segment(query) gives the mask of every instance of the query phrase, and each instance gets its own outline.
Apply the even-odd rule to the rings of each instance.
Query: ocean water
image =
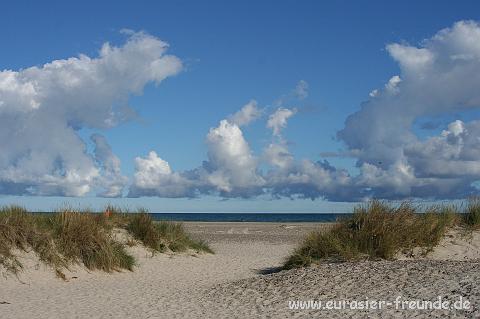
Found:
[[[284,222],[282,223],[291,222],[333,222],[340,218],[347,217],[352,214],[346,214],[342,213],[338,214],[334,213],[151,213],[154,220],[185,221],[214,222]]]

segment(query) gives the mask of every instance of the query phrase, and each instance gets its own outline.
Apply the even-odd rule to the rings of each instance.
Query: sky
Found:
[[[0,204],[19,204],[34,210],[50,210],[65,204],[97,208],[109,203],[132,208],[142,206],[157,212],[345,212],[357,203],[373,198],[427,201],[456,200],[477,194],[480,177],[480,4],[476,1],[263,1],[108,1],[96,2],[48,1],[33,3],[19,1],[2,4],[0,66]]]

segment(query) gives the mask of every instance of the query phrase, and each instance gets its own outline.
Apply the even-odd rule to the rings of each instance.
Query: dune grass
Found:
[[[154,251],[163,252],[168,249],[175,252],[184,251],[188,249],[210,253],[214,253],[205,242],[199,241],[195,241],[188,236],[185,231],[182,224],[173,222],[162,221],[158,222],[154,222],[149,214],[143,212],[132,215],[126,227],[128,231],[135,239],[139,240],[147,247],[148,247]]]
[[[23,208],[15,206],[0,207],[0,266],[12,273],[17,274],[22,270],[23,266],[17,257],[19,251],[33,251],[41,261],[53,268],[58,276],[64,278],[63,271],[73,264],[83,264],[88,270],[101,270],[107,272],[126,270],[133,270],[135,259],[127,251],[126,247],[130,242],[124,243],[116,239],[114,235],[114,229],[122,228],[126,230],[146,246],[156,251],[182,251],[190,249],[212,253],[206,244],[192,240],[185,232],[182,225],[177,223],[165,222],[155,223],[145,210],[130,214],[126,211],[110,206],[105,209],[105,213],[80,212],[67,209],[51,214],[39,214],[29,213]]]
[[[49,233],[45,232],[41,222],[43,218],[37,218],[32,215],[27,213],[25,209],[17,206],[10,206],[0,209],[0,265],[9,271],[15,273],[22,269],[22,265],[18,260],[14,252],[14,249],[25,251],[31,249],[37,254],[40,260],[56,269],[66,266],[65,261],[55,248],[55,243]]]
[[[394,207],[384,202],[374,200],[368,204],[356,207],[351,217],[339,221],[328,230],[323,232],[316,232],[309,235],[287,260],[284,265],[286,269],[305,266],[322,261],[350,261],[364,259],[393,259],[397,253],[418,247],[422,247],[427,252],[437,245],[449,227],[458,224],[460,219],[457,209],[452,206],[434,206],[427,208],[423,214],[417,214],[418,208],[407,202],[403,203],[399,207]]]
[[[465,213],[463,217],[464,223],[469,227],[475,229],[479,229],[480,227],[480,198],[476,197],[477,198],[473,198],[468,202]]]
[[[132,270],[135,263],[134,258],[126,252],[124,245],[114,239],[110,228],[102,215],[67,211],[55,214],[54,216],[47,218],[47,224],[58,251],[69,263],[81,263],[88,269],[93,270],[97,269],[109,272],[123,269]]]

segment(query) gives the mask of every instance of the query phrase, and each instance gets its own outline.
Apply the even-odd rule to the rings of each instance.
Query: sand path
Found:
[[[195,236],[209,241],[210,245],[215,251],[214,255],[205,254],[195,255],[184,254],[171,256],[157,253],[153,258],[150,253],[138,247],[131,249],[139,263],[134,272],[107,274],[100,272],[89,273],[81,269],[67,274],[70,279],[66,282],[54,277],[52,271],[36,264],[34,256],[29,254],[22,260],[27,269],[21,276],[22,284],[15,278],[0,278],[0,318],[160,318],[203,317],[209,314],[209,307],[198,302],[215,284],[224,283],[255,276],[259,270],[280,265],[282,261],[304,234],[312,229],[313,224],[286,226],[279,224],[211,223],[187,223],[187,228]]]

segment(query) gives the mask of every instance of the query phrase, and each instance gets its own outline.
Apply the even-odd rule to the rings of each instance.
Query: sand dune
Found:
[[[471,238],[463,237],[459,240],[456,233],[446,238],[428,258],[437,259],[330,264],[324,264],[317,267],[266,274],[275,271],[304,235],[319,225],[307,224],[217,223],[186,223],[186,229],[196,237],[207,240],[215,251],[215,255],[189,253],[177,255],[158,254],[153,256],[146,250],[138,246],[131,248],[138,261],[135,271],[109,274],[98,272],[89,273],[79,266],[67,273],[68,282],[56,278],[52,271],[39,264],[31,253],[23,256],[26,267],[19,280],[10,276],[0,278],[0,318],[246,318],[263,317],[282,318],[287,317],[310,318],[315,317],[362,318],[367,315],[371,317],[435,317],[450,316],[475,318],[480,316],[480,262],[474,258],[478,255],[480,238],[477,232]],[[382,311],[336,310],[288,310],[288,300],[331,299],[364,299],[391,300],[398,296],[407,299],[418,299],[429,300],[441,296],[452,299],[462,296],[473,304],[473,309],[466,311],[418,311],[387,309]]]

